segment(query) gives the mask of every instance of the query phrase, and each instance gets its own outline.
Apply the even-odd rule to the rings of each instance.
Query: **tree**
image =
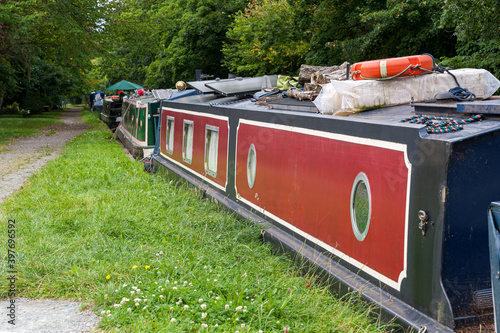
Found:
[[[50,76],[50,72],[57,73],[64,76],[63,80],[49,81],[53,84],[60,84],[64,86],[54,86],[50,93],[55,94],[69,93],[77,87],[81,87],[81,83],[86,71],[90,68],[90,60],[93,53],[98,52],[99,44],[99,33],[104,23],[103,19],[112,5],[113,1],[89,0],[60,0],[56,1],[32,0],[21,1],[17,0],[3,0],[0,9],[2,46],[0,50],[0,55],[2,71],[11,73],[8,77],[0,79],[0,97],[6,97],[11,100],[19,100],[30,105],[22,105],[22,107],[38,107],[45,104],[44,92],[30,90],[41,88],[36,84]],[[29,100],[23,97],[29,92],[32,96]],[[48,73],[42,74],[46,69]]]
[[[302,27],[297,23],[303,20],[303,15],[310,15],[310,10],[302,10],[300,6],[295,6],[286,0],[254,0],[244,10],[237,13],[227,33],[229,41],[224,44],[223,51],[225,59],[225,66],[241,75],[259,75],[281,73],[297,74],[300,67],[310,47],[310,32]]]
[[[316,27],[314,31],[312,43],[312,50],[306,59],[312,63],[325,65],[330,59],[330,64],[339,64],[345,61],[353,62],[402,56],[425,53],[430,53],[438,57],[454,55],[456,40],[453,29],[445,29],[440,22],[444,4],[444,0],[417,1],[409,0],[397,0],[383,1],[377,0],[351,1],[325,0],[319,6],[315,16]]]
[[[486,0],[481,2],[470,0],[449,0],[444,7],[441,23],[445,27],[451,28],[456,30],[456,36],[458,40],[456,56],[450,56],[442,59],[444,65],[457,68],[464,67],[483,68],[488,70],[498,77],[500,77],[500,24],[500,3],[495,0]]]
[[[155,61],[150,64],[147,71],[146,83],[152,87],[163,88],[173,87],[176,81],[181,80],[187,81],[195,79],[195,70],[200,69],[206,74],[210,74],[216,77],[224,77],[228,75],[228,70],[222,67],[222,46],[226,39],[226,32],[232,20],[231,15],[244,8],[247,2],[246,0],[232,0],[228,1],[212,0],[197,1],[191,0],[170,0],[159,4],[157,12],[157,22],[159,26],[159,46]]]

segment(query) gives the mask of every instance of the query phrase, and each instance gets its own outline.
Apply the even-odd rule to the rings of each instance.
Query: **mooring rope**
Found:
[[[449,133],[462,130],[464,125],[484,119],[484,117],[482,114],[478,114],[466,119],[460,120],[455,119],[446,117],[440,117],[423,115],[419,115],[407,118],[400,120],[401,124],[405,122],[419,124],[425,124],[427,132],[430,134],[445,133]]]

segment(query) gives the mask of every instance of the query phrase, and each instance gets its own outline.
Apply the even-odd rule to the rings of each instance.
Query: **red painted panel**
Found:
[[[354,259],[396,282],[404,268],[404,246],[408,169],[405,163],[404,152],[394,150],[277,129],[265,128],[248,124],[240,124],[238,132],[236,187],[239,195],[268,212],[291,224]],[[350,215],[350,201],[352,188],[355,178],[361,172],[365,173],[370,184],[372,211],[368,234],[363,241],[359,241],[353,232]],[[255,146],[257,163],[255,184],[253,188],[249,188],[246,169],[248,152],[251,144]]]
[[[161,120],[160,149],[161,153],[173,159],[189,169],[212,180],[219,185],[225,188],[227,179],[228,139],[229,130],[228,121],[207,116],[184,113],[166,109],[162,109]],[[219,133],[217,171],[216,178],[205,173],[204,159],[205,155],[205,131],[206,125],[218,127]],[[193,121],[193,155],[191,164],[184,162],[182,155],[183,129],[184,120]],[[169,154],[166,149],[166,126],[167,116],[174,117],[174,145],[173,154]]]

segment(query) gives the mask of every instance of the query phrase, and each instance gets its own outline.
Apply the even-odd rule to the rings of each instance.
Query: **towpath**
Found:
[[[0,148],[0,203],[4,201],[9,195],[20,189],[26,180],[40,169],[49,161],[56,158],[61,152],[65,143],[86,130],[88,125],[81,121],[81,108],[72,108],[62,113],[61,119],[64,123],[51,125],[43,130],[39,135],[17,139],[7,145]],[[0,301],[0,329],[0,333],[6,332],[43,333],[94,332],[100,318],[90,311],[80,311],[81,303],[72,301],[44,299],[40,300],[24,299],[16,299],[16,325],[8,324],[7,307],[11,303],[7,300]]]

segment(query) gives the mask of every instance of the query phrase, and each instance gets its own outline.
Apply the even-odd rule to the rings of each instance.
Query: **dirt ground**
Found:
[[[65,143],[86,130],[87,125],[81,121],[81,108],[74,108],[62,113],[61,119],[64,123],[52,125],[45,129],[39,134],[35,136],[16,139],[10,144],[0,148],[0,202],[22,187],[23,183],[49,161],[56,158],[61,152]],[[26,299],[21,297],[15,300],[15,325],[9,323],[9,300],[0,300],[0,332],[47,333],[90,332],[96,331],[95,327],[99,324],[100,318],[90,311],[80,311],[81,303],[72,301],[44,299],[40,300]]]

